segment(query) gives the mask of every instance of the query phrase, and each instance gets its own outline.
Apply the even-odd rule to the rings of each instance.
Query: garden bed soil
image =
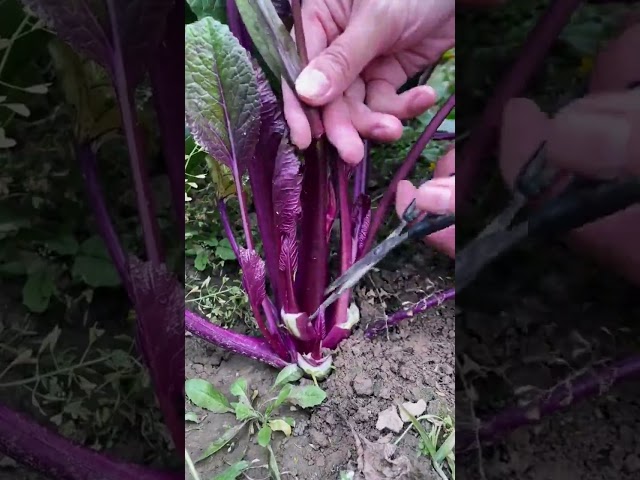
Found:
[[[458,300],[457,329],[457,356],[463,367],[465,383],[459,377],[456,395],[457,428],[470,427],[473,416],[485,417],[537,392],[531,387],[546,391],[566,378],[610,360],[619,360],[640,352],[640,304],[637,300],[637,289],[593,265],[561,246],[538,248],[525,249],[506,258],[482,276],[474,287]],[[462,479],[583,480],[628,480],[640,478],[640,379],[636,378],[610,388],[603,385],[602,395],[585,401],[547,418],[537,425],[518,429],[494,445],[457,457],[457,476]],[[472,412],[469,400],[471,395],[475,398]]]
[[[389,432],[376,430],[377,415],[398,402],[426,400],[428,413],[454,416],[454,401],[455,309],[452,302],[429,311],[372,341],[364,338],[363,326],[382,318],[402,302],[416,301],[428,292],[452,286],[451,262],[418,246],[417,250],[408,248],[363,280],[354,293],[361,312],[361,325],[349,339],[343,343],[334,356],[335,370],[322,386],[328,396],[324,404],[311,413],[283,411],[297,420],[293,435],[285,440],[283,435],[274,436],[274,449],[283,478],[302,480],[337,480],[340,471],[357,471],[357,453],[355,433],[366,446],[366,440],[373,442],[388,436]],[[225,393],[236,378],[241,376],[248,380],[250,387],[264,394],[274,382],[277,371],[254,361],[223,351],[189,335],[186,339],[186,378],[204,378]],[[197,465],[202,478],[210,478],[236,461],[258,459],[257,466],[265,466],[267,462],[266,450],[258,446],[254,437],[249,438],[246,432],[229,451],[225,449]],[[188,424],[186,428],[186,447],[192,456],[197,456],[228,427],[234,425],[234,415],[209,414],[187,402],[186,409],[206,418],[198,424]],[[438,478],[430,463],[423,457],[417,457],[418,438],[413,430],[400,441],[395,457],[406,456],[411,463],[411,474],[398,476],[391,468],[379,477],[368,475],[367,480],[392,478],[396,480]],[[252,479],[268,477],[266,468],[248,472]],[[392,434],[392,442],[400,435]]]

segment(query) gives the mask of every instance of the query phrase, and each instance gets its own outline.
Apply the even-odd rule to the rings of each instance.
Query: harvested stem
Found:
[[[455,289],[453,288],[448,290],[436,293],[423,299],[409,307],[408,307],[389,316],[384,320],[381,320],[371,325],[365,332],[365,336],[371,339],[383,333],[389,328],[398,325],[403,321],[414,317],[432,308],[436,307],[449,300],[455,298]]]
[[[556,386],[542,398],[535,401],[526,406],[510,408],[485,421],[480,421],[480,427],[477,433],[477,438],[482,442],[493,442],[520,427],[538,423],[545,417],[573,406],[578,402],[594,395],[602,395],[609,391],[613,386],[623,381],[640,375],[640,355],[635,355],[631,357],[597,371],[589,371],[575,378],[567,380]],[[465,452],[477,449],[476,434],[475,430],[462,428],[456,431],[457,452]]]

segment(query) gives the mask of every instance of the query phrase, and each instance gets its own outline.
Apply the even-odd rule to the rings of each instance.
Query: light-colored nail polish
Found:
[[[330,86],[328,78],[320,71],[312,69],[304,69],[298,77],[295,84],[298,95],[310,99],[320,99],[329,92]]]

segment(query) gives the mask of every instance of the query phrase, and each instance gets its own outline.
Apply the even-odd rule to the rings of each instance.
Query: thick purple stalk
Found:
[[[368,141],[365,144],[365,155],[362,161],[355,168],[353,195],[353,203],[355,203],[360,196],[366,193],[368,181],[370,164],[370,158],[369,154],[370,150],[370,145]]]
[[[533,76],[543,63],[547,54],[559,35],[583,0],[551,1],[549,7],[530,34],[511,69],[503,78],[495,89],[475,127],[456,158],[456,184],[457,209],[466,208],[475,185],[481,180],[484,169],[491,164],[483,161],[488,152],[495,144],[504,108],[509,100],[522,94]]]
[[[241,18],[240,14],[236,5],[235,0],[226,0],[226,5],[227,23],[231,32],[235,35],[239,42],[247,51],[251,51],[253,47],[253,43],[249,34]]]
[[[370,250],[373,244],[376,235],[383,221],[395,195],[398,183],[402,180],[406,178],[414,167],[427,145],[439,127],[455,106],[455,94],[453,94],[447,100],[440,110],[436,114],[420,136],[408,154],[402,165],[395,175],[387,189],[380,203],[376,209],[372,221],[362,253],[364,254]]]
[[[111,27],[113,54],[113,82],[118,99],[123,127],[130,157],[130,162],[134,181],[138,211],[142,228],[147,257],[153,265],[159,265],[162,261],[162,257],[159,230],[156,214],[152,202],[151,188],[148,173],[145,166],[145,156],[142,150],[141,134],[135,112],[132,95],[133,88],[128,82],[126,68],[124,62],[124,54],[119,27],[119,22],[115,0],[107,0],[107,6]]]
[[[83,144],[75,146],[75,154],[83,176],[89,202],[93,211],[98,229],[121,280],[126,289],[130,299],[134,298],[129,278],[129,274],[127,264],[127,258],[117,233],[115,229],[105,202],[103,191],[98,178],[96,154],[90,144]]]
[[[485,421],[481,421],[477,436],[481,442],[487,442],[494,441],[520,427],[537,423],[545,416],[567,409],[582,400],[591,396],[605,393],[616,384],[640,375],[640,355],[636,355],[597,371],[590,371],[570,380],[560,383],[541,399],[533,402],[527,406],[510,408]],[[456,452],[462,452],[477,449],[476,432],[468,429],[461,429],[456,432]]]
[[[155,471],[136,465],[120,462],[103,453],[79,445],[40,425],[25,415],[11,410],[0,404],[0,452],[10,458],[39,472],[48,477],[63,480],[178,480],[181,474]]]
[[[222,348],[233,352],[265,363],[279,369],[286,367],[289,363],[278,356],[264,339],[243,335],[220,327],[211,323],[192,312],[185,310],[185,329],[197,336],[209,342]]]
[[[219,199],[217,205],[224,231],[226,236],[235,255],[238,260],[240,259],[240,251],[231,226],[225,201],[224,199]]]
[[[168,174],[171,190],[174,210],[179,231],[180,238],[184,238],[184,144],[184,102],[182,96],[176,95],[176,91],[184,91],[183,60],[184,44],[184,7],[181,2],[176,2],[174,7],[170,14],[171,21],[167,22],[165,35],[162,43],[149,63],[149,73],[153,92],[152,96],[159,125],[164,159]]]
[[[298,270],[295,283],[296,295],[301,310],[307,313],[316,311],[323,299],[328,277],[328,243],[326,237],[326,216],[327,198],[329,189],[328,176],[328,164],[326,156],[326,146],[321,142],[315,142],[305,153],[305,158],[301,198],[302,206],[301,232]]]
[[[433,139],[435,141],[450,141],[455,140],[456,134],[453,132],[445,132],[439,131],[434,134]]]
[[[432,308],[436,307],[449,300],[455,298],[455,289],[450,289],[445,291],[439,292],[429,296],[410,306],[389,316],[384,320],[377,321],[366,329],[365,336],[370,339],[383,333],[390,327],[396,326],[405,320],[410,319]]]

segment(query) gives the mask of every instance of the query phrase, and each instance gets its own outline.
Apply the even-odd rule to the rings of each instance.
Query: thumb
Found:
[[[341,96],[355,80],[365,67],[378,55],[379,51],[375,44],[379,38],[376,34],[370,17],[362,16],[352,20],[342,34],[317,56],[311,60],[308,66],[301,72],[296,81],[296,91],[300,99],[312,106],[323,106]]]

